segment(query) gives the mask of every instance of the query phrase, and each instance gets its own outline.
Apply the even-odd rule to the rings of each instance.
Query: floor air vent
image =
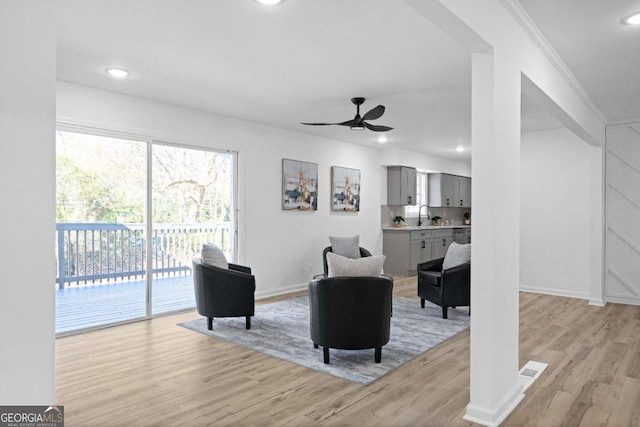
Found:
[[[548,366],[548,364],[540,362],[532,361],[528,361],[523,368],[519,371],[519,375],[520,385],[523,392],[537,379]]]

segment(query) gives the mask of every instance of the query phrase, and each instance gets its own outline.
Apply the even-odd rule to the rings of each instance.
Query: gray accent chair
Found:
[[[207,317],[208,322],[207,327],[212,330],[213,317],[239,317],[244,316],[246,329],[251,329],[251,318],[254,314],[255,308],[255,278],[251,273],[251,268],[240,265],[229,263],[229,269],[220,268],[204,264],[200,258],[194,258],[193,263],[193,277],[197,312],[201,315]]]
[[[375,277],[342,277],[313,279],[308,286],[308,293],[310,309],[310,333],[314,348],[323,347],[324,363],[329,363],[330,357],[329,348],[353,350],[375,348],[375,362],[380,364],[382,347],[389,342],[393,280],[385,275]]]
[[[425,308],[425,299],[441,307],[444,319],[448,319],[448,307],[469,306],[469,315],[470,311],[470,274],[471,266],[469,262],[446,270],[442,269],[444,258],[434,259],[417,265],[418,279],[417,293],[421,300],[421,307]]]

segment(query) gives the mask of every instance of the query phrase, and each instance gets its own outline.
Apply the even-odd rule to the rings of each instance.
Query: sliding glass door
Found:
[[[126,321],[146,317],[146,212],[147,172],[146,157],[147,143],[119,138],[61,131],[57,133],[56,156],[56,251],[58,268],[56,298],[56,332],[60,333]]]
[[[202,244],[209,242],[215,243],[222,248],[228,259],[233,260],[234,246],[233,207],[234,193],[233,180],[234,158],[232,154],[165,145],[154,144],[152,148],[152,164],[153,224],[152,231],[154,275],[152,287],[152,314],[158,314],[193,307],[195,303],[191,273],[192,258],[199,256]]]
[[[195,304],[191,274],[191,260],[199,255],[202,243],[213,242],[220,246],[231,261],[235,257],[235,154],[161,144],[142,138],[138,140],[107,133],[88,133],[74,130],[58,130],[56,162],[56,208],[57,218],[56,251],[58,270],[56,281],[56,333],[64,333],[149,317],[158,314],[193,308]]]

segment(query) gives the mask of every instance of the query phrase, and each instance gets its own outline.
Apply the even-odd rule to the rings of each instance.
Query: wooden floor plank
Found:
[[[176,326],[180,322],[199,317],[195,312],[189,312],[56,339],[57,403],[65,405],[66,426],[174,426],[181,425],[252,426],[360,425],[388,426],[473,426],[462,418],[469,400],[469,330],[464,331],[367,386],[358,385]],[[520,364],[533,360],[549,363],[549,368],[525,393],[525,398],[502,425],[507,426],[588,426],[595,425],[640,426],[640,308],[611,303],[605,307],[590,306],[583,300],[528,293],[520,293]],[[418,307],[415,276],[395,280],[394,295],[414,298]],[[269,297],[267,303],[292,296]]]

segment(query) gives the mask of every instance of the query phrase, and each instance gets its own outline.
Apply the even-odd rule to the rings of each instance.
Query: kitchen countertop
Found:
[[[467,228],[471,228],[471,225],[449,225],[445,226],[408,226],[398,227],[392,226],[382,227],[382,231],[410,231],[431,230],[444,229]]]

